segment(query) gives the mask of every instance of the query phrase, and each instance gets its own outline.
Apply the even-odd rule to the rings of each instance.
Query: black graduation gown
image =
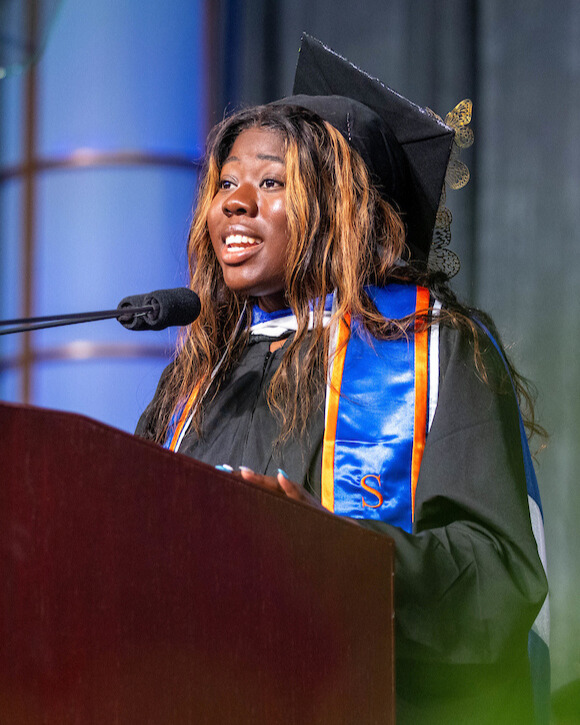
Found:
[[[412,535],[388,524],[368,521],[361,524],[390,535],[397,545],[395,582],[397,723],[532,723],[532,700],[526,637],[548,590],[531,528],[521,449],[517,406],[502,362],[490,343],[484,344],[486,383],[475,368],[472,345],[461,332],[440,327],[440,382],[437,409],[427,440],[417,485],[414,529]],[[322,392],[307,435],[276,447],[279,427],[266,402],[266,390],[284,351],[269,352],[270,339],[252,338],[239,363],[206,408],[202,440],[189,430],[179,451],[213,465],[246,466],[259,473],[275,476],[278,467],[319,497],[324,412]],[[136,433],[147,436],[150,407],[139,421]]]

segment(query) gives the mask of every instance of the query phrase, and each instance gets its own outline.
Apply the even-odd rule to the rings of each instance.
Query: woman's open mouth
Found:
[[[238,234],[230,235],[225,238],[225,244],[228,251],[243,251],[251,247],[256,246],[262,243],[261,240],[244,235]]]
[[[251,256],[263,244],[262,240],[242,234],[233,234],[225,237],[224,242],[225,248],[223,252],[223,258],[224,262],[240,262]]]

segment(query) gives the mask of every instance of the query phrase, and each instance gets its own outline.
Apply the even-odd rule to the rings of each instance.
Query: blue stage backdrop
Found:
[[[31,70],[0,80],[1,124],[0,317],[5,318],[114,308],[125,295],[185,284],[185,247],[197,177],[197,160],[202,154],[205,133],[204,0],[173,0],[170,6],[158,2],[65,0],[35,70],[34,139],[26,146],[26,100]],[[26,344],[23,336],[0,336],[0,397],[83,413],[132,431],[169,356],[172,342],[169,333],[133,333],[112,320],[33,333]],[[28,253],[25,249],[26,217],[33,220]],[[26,185],[25,162],[28,154],[34,171]],[[25,288],[31,291],[27,310]]]

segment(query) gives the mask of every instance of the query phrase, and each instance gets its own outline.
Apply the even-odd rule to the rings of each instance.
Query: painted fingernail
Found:
[[[218,470],[226,472],[233,472],[233,467],[232,467],[227,464],[220,464],[222,465],[217,465],[214,467]]]
[[[280,474],[285,478],[289,480],[290,480],[290,478],[286,472],[283,469],[279,468],[278,470],[278,474]]]
[[[255,472],[250,468],[245,466],[239,466],[239,470],[241,471],[253,473]]]

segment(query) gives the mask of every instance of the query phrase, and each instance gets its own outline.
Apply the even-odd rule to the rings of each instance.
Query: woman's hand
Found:
[[[326,510],[317,499],[304,489],[304,487],[290,480],[285,472],[280,468],[276,477],[262,475],[258,474],[246,467],[240,467],[240,474],[243,479],[260,486],[268,490],[284,494],[290,498],[307,503],[317,508]]]

